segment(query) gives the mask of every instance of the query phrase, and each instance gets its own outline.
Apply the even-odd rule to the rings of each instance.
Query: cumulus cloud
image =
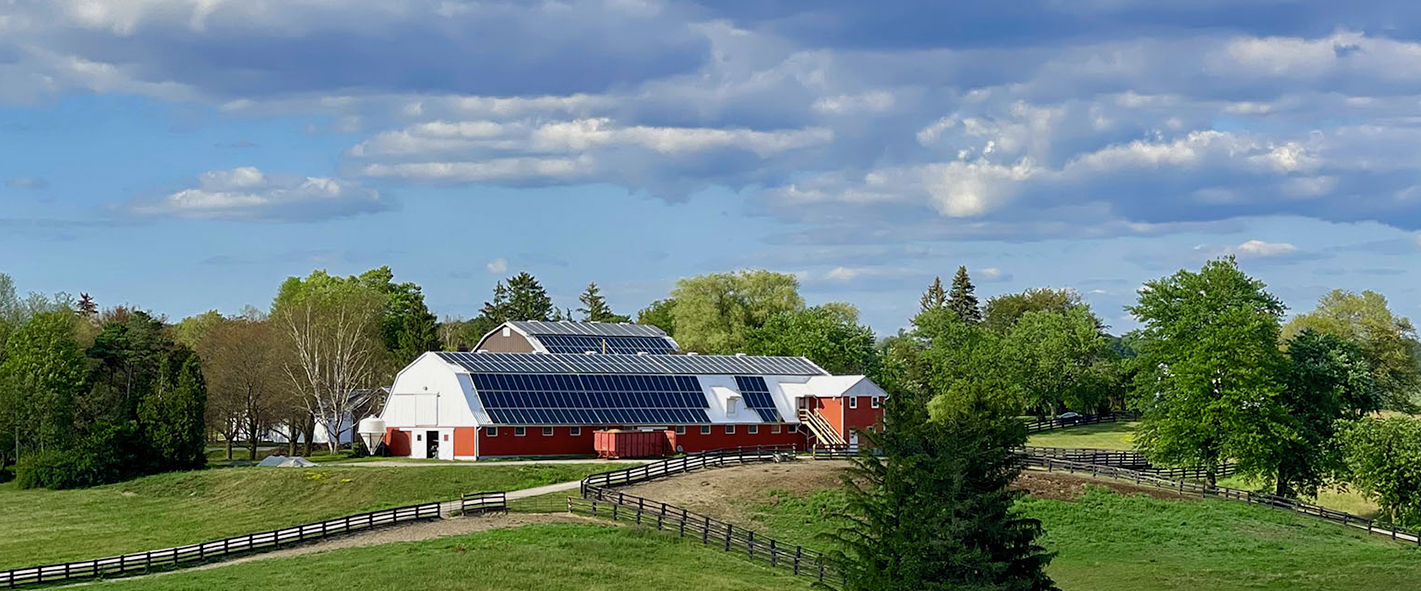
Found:
[[[1235,248],[1236,252],[1242,255],[1262,257],[1273,257],[1291,254],[1298,250],[1292,243],[1270,243],[1255,239],[1251,239],[1239,245]]]
[[[985,282],[1002,282],[1009,281],[1013,278],[1011,274],[994,267],[986,267],[974,272],[974,276],[980,281]]]
[[[499,257],[501,258],[496,258],[490,261],[486,264],[486,269],[489,273],[493,273],[497,274],[506,272],[508,268],[508,262],[505,258]]]
[[[239,167],[234,169],[211,171],[199,175],[194,187],[179,190],[157,199],[140,199],[129,203],[128,211],[136,216],[239,221],[279,222],[288,221],[313,221],[381,211],[393,208],[393,203],[377,191],[363,187],[355,182],[333,178],[266,173],[254,167]]]

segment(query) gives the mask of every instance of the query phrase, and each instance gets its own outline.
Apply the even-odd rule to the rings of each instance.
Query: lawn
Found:
[[[1366,518],[1376,518],[1379,513],[1379,508],[1375,502],[1367,498],[1357,491],[1344,486],[1323,488],[1315,499],[1302,499],[1304,500],[1337,511],[1342,511]],[[1260,482],[1239,476],[1234,476],[1218,480],[1218,486],[1246,490],[1273,492]]]
[[[1133,434],[1136,422],[1115,422],[1065,428],[1033,434],[1029,437],[1028,445],[1035,446],[1071,448],[1089,448],[1123,450],[1134,450]]]
[[[198,542],[322,520],[382,508],[453,499],[464,493],[493,490],[513,490],[579,479],[589,474],[623,466],[603,464],[544,464],[507,466],[480,465],[409,467],[227,468],[149,476],[124,483],[80,490],[18,490],[11,484],[0,486],[0,515],[4,515],[4,535],[0,535],[0,569],[99,557]]]
[[[222,589],[290,591],[332,589],[418,589],[422,591],[589,591],[637,589],[693,589],[700,591],[810,590],[810,581],[689,540],[684,540],[646,529],[570,524],[543,524],[426,541],[337,550],[304,557],[264,560],[198,571],[180,572],[138,580],[115,580],[95,585],[94,589],[164,591]]]
[[[1073,502],[1027,498],[1018,505],[1025,515],[1041,520],[1047,532],[1043,544],[1059,554],[1047,570],[1064,591],[1144,591],[1186,589],[1237,589],[1313,591],[1414,588],[1421,577],[1421,549],[1329,523],[1262,507],[1221,501],[1161,500],[1140,495],[1126,496],[1093,487]],[[830,518],[844,500],[837,490],[798,495],[773,490],[754,500],[742,501],[751,507],[735,509],[746,526],[784,541],[825,550],[828,543],[818,536],[834,526]]]

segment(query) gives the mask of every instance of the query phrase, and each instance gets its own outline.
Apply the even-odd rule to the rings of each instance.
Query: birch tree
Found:
[[[292,387],[303,394],[299,398],[301,406],[318,427],[326,429],[329,435],[327,447],[333,453],[338,449],[340,433],[348,426],[347,414],[352,411],[351,391],[370,386],[384,352],[379,331],[385,299],[383,294],[353,278],[342,279],[318,270],[305,279],[293,277],[284,282],[274,303],[271,319],[287,350],[287,357],[282,369]]]

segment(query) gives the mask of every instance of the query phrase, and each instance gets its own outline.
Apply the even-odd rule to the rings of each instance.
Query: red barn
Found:
[[[805,358],[791,357],[592,353],[465,353],[433,352],[424,354],[398,374],[381,415],[386,430],[384,441],[395,455],[422,458],[465,459],[518,456],[594,455],[594,430],[615,429],[669,431],[680,451],[689,452],[737,446],[792,445],[802,449],[818,444],[857,444],[853,429],[864,429],[879,422],[884,392],[864,376],[832,376]]]

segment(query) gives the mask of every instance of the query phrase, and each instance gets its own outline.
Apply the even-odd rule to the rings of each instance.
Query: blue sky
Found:
[[[645,1],[491,2],[404,0],[14,0],[0,4],[0,267],[26,291],[92,293],[101,305],[134,304],[179,318],[213,308],[267,307],[281,279],[323,268],[342,275],[390,264],[399,279],[419,282],[436,314],[473,316],[498,279],[528,269],[568,308],[587,281],[599,282],[616,310],[629,312],[666,295],[677,277],[757,266],[798,274],[809,302],[850,301],[881,334],[905,325],[931,277],[967,264],[982,296],[1040,286],[1076,288],[1117,331],[1135,326],[1123,311],[1141,282],[1230,253],[1298,312],[1330,288],[1381,290],[1402,315],[1421,316],[1421,291],[1412,276],[1421,251],[1421,6],[1402,1],[1312,2],[1281,0],[1089,0],[985,3],[745,2],[705,3]]]

